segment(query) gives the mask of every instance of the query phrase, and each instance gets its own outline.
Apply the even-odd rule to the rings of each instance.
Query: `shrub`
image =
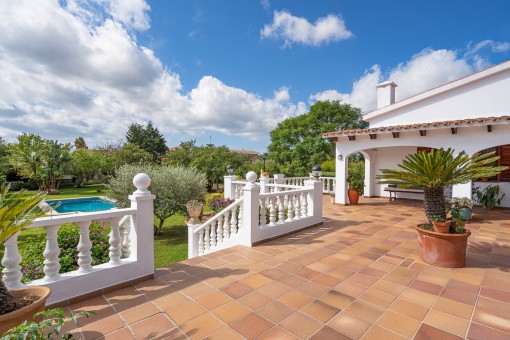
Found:
[[[323,172],[335,172],[335,160],[328,160],[323,162],[322,162],[320,166],[321,166]]]
[[[230,199],[226,199],[219,197],[221,198],[215,198],[211,199],[208,205],[210,209],[217,213],[221,211],[227,207],[234,202],[234,201]]]
[[[116,200],[120,207],[128,207],[130,204],[128,197],[136,188],[132,184],[133,177],[139,173],[145,173],[149,175],[151,179],[151,184],[149,189],[156,197],[154,204],[154,214],[159,220],[159,224],[155,230],[156,234],[160,234],[165,220],[172,215],[177,213],[186,214],[186,203],[191,200],[195,199],[202,200],[206,192],[206,175],[192,167],[174,166],[132,165],[124,165],[116,170],[116,176],[110,178],[110,182],[108,186],[109,190],[108,196]]]
[[[23,189],[30,190],[38,190],[39,188],[37,184],[34,180],[29,180],[25,182],[23,181],[18,181],[11,187],[11,191],[18,191]]]
[[[212,199],[219,198],[223,198],[224,196],[223,194],[219,193],[212,193],[205,195],[205,202],[208,207],[209,205],[209,204]]]
[[[23,242],[19,242],[19,251],[23,259],[21,263],[23,277],[22,282],[28,282],[34,280],[43,278],[44,274],[43,270],[44,264],[44,258],[43,254],[46,244],[46,234],[40,234],[40,235],[28,237]],[[78,252],[77,247],[79,240],[79,228],[73,224],[66,224],[61,227],[57,234],[57,238],[60,251],[60,274],[78,269]],[[98,265],[109,261],[109,234],[110,228],[103,228],[97,222],[93,221],[90,227],[90,239],[92,246],[91,250],[92,256],[92,265]]]

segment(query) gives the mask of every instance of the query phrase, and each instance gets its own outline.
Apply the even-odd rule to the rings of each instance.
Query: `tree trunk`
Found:
[[[424,189],[424,210],[427,218],[430,223],[435,215],[445,219],[447,214],[446,207],[446,202],[444,196],[444,188],[440,187],[441,188],[434,188]]]
[[[6,314],[10,312],[14,311],[18,309],[18,304],[16,300],[8,291],[5,285],[1,279],[0,280],[0,315]]]
[[[159,224],[157,229],[157,233],[155,234],[160,235],[161,233],[161,232],[164,222],[164,220],[160,219]]]

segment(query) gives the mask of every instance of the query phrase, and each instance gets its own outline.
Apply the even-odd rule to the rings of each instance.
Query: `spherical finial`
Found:
[[[246,175],[246,179],[248,182],[253,183],[257,180],[257,174],[253,171],[249,171]]]
[[[145,192],[148,190],[147,189],[151,183],[151,179],[150,178],[147,174],[143,173],[138,173],[133,179],[133,183],[136,188],[141,192]]]

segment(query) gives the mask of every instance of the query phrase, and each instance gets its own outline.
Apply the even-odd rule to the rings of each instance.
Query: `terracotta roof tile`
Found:
[[[388,126],[384,126],[372,128],[351,130],[344,130],[329,132],[322,135],[325,138],[329,138],[341,136],[364,135],[369,134],[398,132],[408,130],[415,130],[448,127],[457,127],[475,125],[490,125],[491,123],[510,124],[510,116],[500,116],[498,117],[491,117],[475,118],[459,120],[442,121],[423,123],[403,125]]]

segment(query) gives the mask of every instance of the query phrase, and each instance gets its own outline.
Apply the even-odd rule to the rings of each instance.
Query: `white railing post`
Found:
[[[233,175],[231,176],[224,176],[224,198],[227,199],[235,199],[235,187],[233,183],[231,183],[237,179],[237,176]]]
[[[283,185],[284,183],[285,175],[283,174],[274,174],[274,184],[276,184]]]
[[[131,238],[131,253],[129,258],[141,263],[147,274],[154,274],[154,238],[153,233],[154,229],[154,214],[153,201],[156,196],[151,194],[147,189],[152,181],[147,174],[139,173],[133,179],[133,184],[137,189],[129,198],[131,202],[131,207],[136,209],[136,214],[133,218],[130,228]]]
[[[313,188],[313,192],[308,195],[307,206],[308,216],[314,216],[314,223],[318,223],[322,221],[322,203],[323,185],[322,181],[308,180],[304,182],[305,186]]]
[[[199,237],[199,233],[194,233],[194,232],[197,228],[201,226],[201,224],[193,224],[187,223],[188,229],[188,259],[190,259],[198,256],[199,254],[198,243]]]
[[[3,275],[2,279],[4,283],[9,290],[25,286],[21,282],[22,274],[20,265],[22,258],[18,250],[17,239],[20,233],[19,231],[14,234],[8,239],[4,242],[5,252],[3,258],[1,262],[4,267],[2,271]]]
[[[265,177],[261,177],[259,180],[260,186],[260,193],[268,193],[269,191],[269,187],[268,189],[267,184],[269,184],[269,178]]]
[[[241,234],[240,244],[251,247],[259,227],[259,204],[260,186],[255,183],[257,176],[255,172],[251,171],[247,173],[246,178],[248,182],[243,189],[244,200],[242,204],[243,206],[243,223],[241,228],[239,231]]]

